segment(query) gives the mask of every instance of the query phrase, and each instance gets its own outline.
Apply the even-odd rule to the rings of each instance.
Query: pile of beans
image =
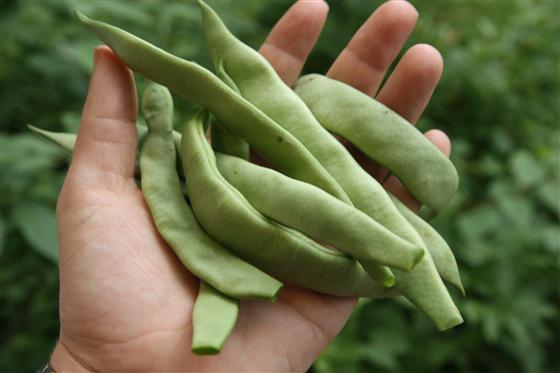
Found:
[[[334,135],[342,137],[397,176],[432,217],[443,209],[458,189],[458,175],[452,163],[412,125],[390,109],[350,86],[320,75],[301,76],[293,88],[286,86],[268,62],[257,52],[232,35],[214,11],[199,0],[206,40],[216,69],[215,74],[195,63],[174,56],[123,30],[78,14],[79,19],[89,31],[111,47],[124,63],[148,80],[141,101],[146,126],[138,126],[139,170],[140,185],[158,231],[187,269],[201,280],[193,315],[193,352],[201,354],[218,353],[235,325],[240,299],[261,299],[275,301],[285,282],[326,294],[378,298],[402,295],[428,316],[441,331],[460,324],[463,320],[442,280],[464,292],[453,253],[442,237],[426,222],[389,193],[359,165]],[[173,131],[173,101],[169,90],[201,107],[200,111],[186,122],[181,133]],[[31,128],[69,151],[73,150],[75,135]],[[273,165],[273,169],[250,163],[250,148]],[[211,145],[206,136],[209,126],[211,130]]]

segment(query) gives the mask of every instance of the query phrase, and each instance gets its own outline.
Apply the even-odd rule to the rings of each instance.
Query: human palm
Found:
[[[276,303],[261,301],[242,301],[236,328],[220,354],[212,357],[199,357],[190,353],[192,308],[197,294],[198,280],[185,269],[157,232],[143,197],[134,180],[136,141],[135,127],[137,107],[135,87],[131,74],[107,47],[98,47],[95,53],[95,66],[72,161],[57,207],[60,247],[60,339],[51,360],[54,370],[137,371],[198,371],[202,370],[299,371],[307,369],[326,345],[343,327],[355,304],[355,298],[334,297],[291,286],[285,287]],[[418,14],[410,4],[396,1],[384,4],[366,22],[334,63],[328,74],[374,96],[387,69],[414,26]],[[324,24],[328,8],[324,2],[299,2],[293,6],[274,28],[261,50],[287,84],[292,85]],[[412,122],[416,121],[428,101],[441,73],[441,59],[437,51],[427,45],[417,45],[407,52],[376,98]],[[389,177],[384,185],[413,207],[417,204],[395,178]],[[380,180],[387,172],[351,147],[352,152],[364,167]],[[450,147],[447,137],[438,130],[426,135],[448,155]]]

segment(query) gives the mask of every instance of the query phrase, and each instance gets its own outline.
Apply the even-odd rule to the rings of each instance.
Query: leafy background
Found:
[[[428,42],[440,49],[446,62],[444,77],[419,125],[421,129],[442,128],[453,138],[453,158],[463,182],[451,206],[434,223],[456,252],[468,296],[464,300],[454,294],[465,317],[465,324],[449,332],[438,333],[420,313],[397,301],[368,302],[357,310],[343,331],[313,366],[312,372],[547,372],[560,371],[559,311],[560,195],[559,187],[560,157],[559,109],[560,6],[556,1],[500,1],[486,2],[442,1],[412,1],[422,15],[409,44]],[[83,30],[71,13],[74,9],[118,25],[177,54],[210,67],[209,54],[202,41],[199,14],[192,1],[21,1],[7,0],[0,5],[0,339],[0,371],[33,371],[46,361],[57,337],[57,246],[54,210],[67,165],[67,155],[26,131],[26,123],[53,130],[76,131],[92,65],[92,48],[98,43]],[[330,1],[331,11],[326,27],[305,71],[324,72],[379,1]],[[215,7],[235,34],[254,47],[258,47],[275,22],[290,5],[290,1],[213,1]],[[194,109],[177,99],[180,119]]]

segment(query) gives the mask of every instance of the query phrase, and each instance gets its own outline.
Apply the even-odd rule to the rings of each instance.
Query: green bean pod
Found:
[[[28,124],[27,127],[33,132],[57,145],[62,149],[70,153],[73,152],[75,144],[77,138],[77,134],[45,130]],[[148,129],[145,125],[136,125],[137,133],[138,152],[145,138],[148,133]],[[178,150],[181,139],[181,135],[178,131],[173,131],[173,142]]]
[[[363,276],[358,276],[354,274],[355,278],[360,278],[356,284],[347,284],[350,288],[354,286],[358,286],[362,289],[356,289],[352,292],[338,290],[338,295],[356,295],[363,296],[384,297],[396,295],[397,289],[415,304],[437,324],[441,330],[461,322],[462,318],[450,300],[449,295],[442,283],[436,271],[438,271],[436,267],[432,262],[431,256],[425,255],[421,261],[410,273],[395,271],[396,279],[396,285],[391,291],[379,289],[364,290],[364,285],[357,283],[362,281],[367,282]],[[438,266],[442,272],[442,277],[457,287],[461,286],[459,281],[453,280],[453,276],[449,275],[445,275],[445,271],[440,263]],[[434,253],[432,243],[438,241],[427,239],[429,245],[429,251]],[[426,293],[431,296],[429,300],[422,300]],[[436,252],[434,259],[439,258]],[[421,233],[424,229],[418,228]]]
[[[323,165],[343,188],[355,206],[399,236],[415,244],[424,246],[424,242],[415,230],[400,213],[380,184],[367,174],[340,143],[326,131],[302,100],[284,84],[270,65],[261,55],[235,38],[212,10],[201,1],[198,1],[202,12],[205,35],[215,65],[219,63],[236,85],[242,96],[299,139]],[[395,270],[396,280],[396,288],[433,320],[440,330],[463,321],[439,275],[428,252],[417,266],[407,273]],[[315,92],[317,101],[325,96],[323,92]],[[426,293],[430,293],[430,302],[426,302],[423,298]]]
[[[213,237],[241,257],[279,280],[295,284],[320,292],[332,295],[382,297],[393,294],[372,279],[356,261],[342,253],[325,248],[299,232],[279,224],[261,214],[250,205],[243,195],[228,183],[218,171],[214,154],[205,137],[203,127],[208,116],[201,112],[187,122],[183,130],[180,152],[187,183],[187,187],[193,210],[202,227]]]
[[[50,131],[39,128],[28,124],[27,126],[31,131],[40,136],[52,142],[57,145],[62,149],[70,153],[72,153],[76,141],[77,135],[72,133],[67,133]]]
[[[44,130],[28,124],[27,127],[36,134],[50,141],[69,153],[72,155],[77,138],[77,134],[73,133],[67,133]],[[146,126],[136,124],[137,134],[137,156],[135,168],[135,175],[138,180],[140,177],[140,171],[138,161],[141,147],[148,132],[148,130]],[[181,138],[180,132],[173,131],[173,139],[176,149],[178,149]],[[182,168],[180,166],[180,160],[177,156],[177,171],[180,177],[184,179]]]
[[[159,233],[175,252],[182,262],[193,274],[223,293],[236,298],[256,298],[274,300],[282,287],[280,282],[229,252],[209,237],[200,227],[183,197],[179,177],[175,169],[176,154],[172,132],[172,117],[173,105],[171,96],[166,88],[155,84],[147,84],[143,97],[143,111],[149,129],[141,151],[140,162],[142,191]]]
[[[432,226],[410,210],[399,200],[395,196],[391,195],[393,201],[402,214],[411,224],[421,236],[431,254],[433,260],[439,274],[444,280],[455,287],[465,296],[465,291],[460,278],[458,266],[452,251],[446,242]]]
[[[389,169],[399,178],[414,197],[436,212],[440,212],[454,195],[458,187],[458,177],[456,169],[448,158],[414,126],[392,110],[351,86],[321,75],[311,74],[300,78],[293,89],[302,98],[318,120],[326,129],[345,138],[367,155]]]
[[[232,133],[244,139],[273,165],[287,175],[316,185],[342,200],[350,202],[347,195],[332,177],[304,146],[298,140],[255,107],[236,93],[212,73],[196,63],[179,58],[121,29],[99,21],[89,19],[77,11],[76,13],[83,25],[93,34],[108,45],[125,64],[148,79],[163,85],[190,101],[207,109],[217,117],[222,125]]]
[[[392,233],[359,210],[338,200],[315,186],[293,179],[271,169],[256,165],[239,158],[217,153],[216,158],[219,171],[232,186],[239,190],[252,206],[264,215],[284,225],[295,229],[320,242],[328,244],[339,250],[353,256],[369,273],[372,266],[375,271],[379,263],[398,269],[409,270],[424,256],[424,249],[413,245]],[[394,284],[394,278],[390,277],[390,285]]]
[[[436,325],[437,329],[441,331],[449,329],[462,323],[463,319],[460,312],[449,294],[438,273],[431,256],[430,251],[426,251],[423,259],[409,272],[403,272],[398,270],[394,270],[396,281],[394,288],[397,290],[416,306],[420,310]]]
[[[281,79],[264,57],[232,35],[215,12],[200,0],[199,5],[203,19],[204,33],[217,71],[221,71],[219,77],[226,76],[225,80],[235,85],[241,95],[293,135],[313,154],[344,190],[354,205],[359,209],[400,237],[416,245],[423,245],[423,241],[396,208],[383,188],[372,176],[365,172],[343,145],[326,130],[322,127],[305,104]],[[379,268],[382,273],[388,270]]]
[[[344,238],[357,240],[366,229],[358,230],[363,223],[353,219],[352,213],[344,210],[353,208],[345,205],[335,207],[331,200],[321,197],[320,191],[314,188],[307,193],[303,191],[310,188],[305,183],[297,182],[275,172],[226,155],[217,155],[218,167],[227,180],[242,192],[249,202],[265,214],[280,222],[308,232],[315,232],[314,229],[319,229],[318,237],[324,239],[326,233],[330,235],[327,239],[328,244]],[[393,270],[396,277],[395,288],[428,316],[440,330],[445,330],[462,322],[462,318],[447,290],[442,282],[429,252],[426,252],[418,264],[409,272]],[[344,231],[345,228],[356,229],[349,234]],[[362,244],[367,240],[366,236],[362,241],[356,244]],[[304,211],[300,210],[303,206],[307,207]],[[319,221],[321,225],[313,225]],[[333,221],[328,221],[330,215]],[[293,186],[298,183],[302,185]]]
[[[237,320],[239,309],[239,300],[231,298],[219,292],[201,280],[199,287],[199,292],[193,308],[193,314],[192,318],[193,328],[192,345],[191,349],[193,353],[200,355],[210,355],[219,353],[227,339],[233,330]]]

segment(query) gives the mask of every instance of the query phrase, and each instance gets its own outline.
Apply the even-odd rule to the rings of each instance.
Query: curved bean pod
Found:
[[[326,233],[332,233],[335,237],[328,237],[330,242],[345,237],[344,230],[346,221],[351,221],[352,228],[357,228],[359,223],[351,219],[352,214],[348,212],[343,212],[344,217],[329,223],[323,215],[329,216],[334,213],[328,209],[330,201],[321,200],[319,190],[315,190],[311,193],[302,193],[302,189],[315,188],[304,184],[299,186],[300,190],[296,190],[288,184],[299,183],[273,171],[224,155],[217,155],[219,169],[232,184],[240,190],[254,206],[278,221],[290,225],[300,227],[305,226],[307,232],[316,228],[312,224],[317,220],[322,220],[325,230],[320,230],[321,238]],[[433,321],[441,331],[461,323],[462,318],[440,277],[429,252],[426,252],[418,264],[409,272],[394,270],[396,279],[394,288],[411,301]],[[292,215],[289,210],[299,211],[302,205],[306,205],[311,202],[315,207],[311,206],[305,213]],[[362,232],[353,231],[351,236],[356,239]],[[341,203],[340,212],[345,208],[353,209]],[[274,198],[267,194],[272,189]],[[280,201],[279,206],[275,206],[276,201]],[[285,206],[293,206],[286,210]],[[291,220],[300,218],[300,221]]]
[[[201,229],[187,204],[184,200],[178,175],[175,169],[176,154],[172,134],[172,100],[167,88],[154,84],[148,84],[144,92],[142,106],[149,130],[141,150],[140,163],[142,191],[156,226],[161,235],[175,252],[181,261],[193,274],[225,294],[238,298],[257,298],[274,300],[282,287],[280,282],[229,252],[214,241]]]
[[[29,129],[36,134],[50,141],[71,154],[73,153],[74,148],[77,137],[77,134],[73,133],[67,133],[50,131],[38,128],[28,124]],[[137,158],[139,157],[140,150],[145,138],[148,133],[148,130],[146,126],[136,124],[137,134]],[[178,149],[181,138],[180,132],[173,131],[173,139],[176,149]],[[179,173],[179,177],[184,179],[182,168],[180,166],[180,160],[177,156],[177,172]],[[140,173],[138,159],[136,159],[135,176],[138,180],[140,177]]]
[[[403,183],[415,198],[436,212],[440,212],[454,195],[458,187],[458,174],[450,160],[413,125],[387,107],[351,86],[324,76],[312,74],[301,78],[296,82],[294,90],[302,98],[318,120],[326,129],[345,138],[367,155],[393,172]]]
[[[456,265],[454,259],[448,258],[453,253],[449,253],[446,245],[441,237],[427,224],[416,223],[411,211],[395,199],[395,203],[405,216],[411,216],[410,220],[416,227],[426,241],[428,249],[433,256],[435,267],[428,264],[423,270],[413,269],[410,273],[396,272],[397,284],[396,288],[414,303],[423,305],[425,313],[429,315],[438,310],[431,311],[427,310],[432,305],[421,303],[421,294],[418,293],[414,284],[418,283],[436,290],[431,293],[442,299],[449,305],[448,296],[438,280],[431,271],[436,268],[440,276],[445,280],[456,287],[464,294],[464,291],[458,273],[455,269]],[[397,295],[396,290],[390,292],[386,291],[377,295],[383,297]],[[47,138],[52,141],[51,134],[57,135],[61,134],[48,131]],[[382,278],[388,274],[382,273],[376,276],[381,279],[379,282],[383,282]],[[432,260],[425,257],[422,261],[428,261]],[[450,307],[451,312],[454,313],[453,307]],[[424,229],[431,232],[424,232]],[[425,281],[426,276],[429,280]],[[442,325],[447,324],[443,321]]]
[[[424,249],[413,245],[392,233],[359,210],[340,201],[315,186],[290,178],[271,169],[256,165],[239,158],[217,153],[216,158],[219,171],[230,184],[242,193],[252,206],[264,215],[284,225],[295,229],[320,242],[324,242],[352,256],[369,272],[372,265],[376,267],[381,263],[394,268],[409,270],[424,256]],[[395,280],[390,278],[391,283]]]
[[[437,320],[440,329],[446,328],[447,326],[460,323],[461,318],[455,306],[450,303],[449,295],[436,272],[436,266],[432,263],[432,259],[425,254],[420,264],[409,273],[395,271],[397,286],[393,287],[391,291],[378,289],[378,291],[369,291],[370,296],[379,297],[393,296],[398,294],[396,288],[416,305],[433,320]],[[425,293],[431,294],[431,301],[422,301]],[[354,292],[354,295],[365,294],[364,290]],[[450,276],[447,280],[453,284]],[[443,306],[436,304],[438,302],[442,302]],[[429,251],[433,252],[430,247]],[[438,258],[437,253],[435,258]]]
[[[438,273],[433,261],[429,250],[426,251],[423,259],[409,272],[403,272],[398,270],[394,270],[396,278],[395,288],[410,301],[429,318],[433,321],[438,330],[446,330],[462,323],[463,319],[458,309],[442,281]]]
[[[399,199],[391,195],[392,200],[403,215],[411,224],[421,236],[431,254],[434,263],[440,276],[446,281],[455,287],[465,296],[465,291],[460,278],[458,266],[452,251],[446,242],[432,226],[426,222],[420,217],[407,208]]]
[[[72,133],[67,133],[50,131],[39,128],[28,124],[27,126],[31,131],[40,136],[54,143],[67,152],[72,153],[76,141],[77,135]]]
[[[236,38],[226,27],[215,12],[200,0],[199,5],[203,19],[204,33],[217,71],[222,71],[230,85],[234,83],[241,95],[293,135],[313,154],[344,190],[354,205],[359,209],[400,237],[416,245],[423,245],[423,241],[396,208],[383,188],[372,176],[365,172],[343,145],[326,130],[322,127],[302,100],[283,82],[274,69],[262,55]],[[379,268],[382,273],[388,270]]]
[[[422,239],[403,216],[398,211],[381,185],[363,170],[341,144],[324,129],[306,105],[283,83],[274,70],[261,55],[235,38],[225,27],[217,15],[200,0],[199,5],[202,11],[205,35],[215,64],[220,63],[239,90],[241,95],[298,138],[326,168],[347,193],[354,205],[398,235],[417,245],[424,245]],[[462,318],[439,276],[428,252],[417,266],[408,273],[395,270],[397,289],[415,304],[435,322],[438,328],[443,329],[462,322]],[[323,92],[315,92],[316,100],[326,99]],[[430,294],[429,301],[424,300],[426,293]]]
[[[327,249],[297,231],[283,226],[263,216],[250,205],[243,195],[229,184],[218,171],[214,154],[204,135],[203,125],[208,116],[201,112],[187,122],[183,130],[180,150],[182,162],[187,182],[187,187],[193,210],[202,227],[213,237],[241,257],[279,280],[299,285],[323,293],[342,296],[358,296],[383,297],[389,294],[383,287],[373,280],[363,268],[351,258],[339,252]]]
[[[304,146],[298,140],[255,107],[236,93],[212,73],[196,63],[179,58],[121,29],[99,21],[89,19],[77,11],[76,13],[83,25],[93,34],[108,45],[125,64],[148,79],[163,85],[190,101],[207,109],[215,115],[230,132],[244,139],[277,168],[289,176],[314,184],[342,200],[350,202],[347,195],[332,177]]]
[[[28,124],[27,127],[33,132],[54,143],[67,152],[72,153],[74,148],[77,137],[77,134],[45,130]],[[137,146],[139,151],[148,132],[148,128],[145,126],[136,124],[137,134]],[[178,131],[173,131],[173,140],[176,148],[178,150],[181,139],[181,135]]]
[[[192,323],[193,323],[192,352],[199,355],[210,355],[219,353],[222,347],[233,330],[237,320],[239,309],[239,301],[229,297],[219,292],[201,280],[199,287],[199,292],[193,308]]]

